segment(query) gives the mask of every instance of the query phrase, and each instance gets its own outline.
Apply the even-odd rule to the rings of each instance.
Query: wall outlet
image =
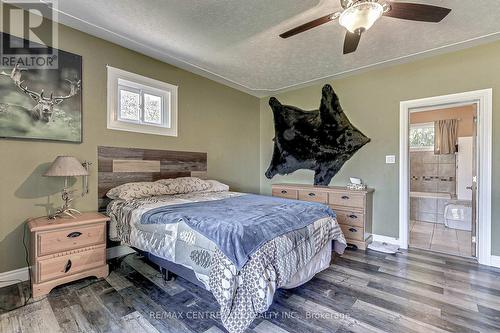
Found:
[[[396,162],[396,156],[394,155],[386,155],[386,164],[395,164]]]

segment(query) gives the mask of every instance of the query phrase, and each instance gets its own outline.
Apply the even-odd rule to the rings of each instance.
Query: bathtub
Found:
[[[410,191],[410,219],[424,222],[444,224],[445,221],[444,214],[445,205],[453,199],[454,195],[448,192],[424,192]]]
[[[413,198],[426,198],[445,199],[450,200],[454,197],[451,193],[439,192],[410,192],[410,197]]]

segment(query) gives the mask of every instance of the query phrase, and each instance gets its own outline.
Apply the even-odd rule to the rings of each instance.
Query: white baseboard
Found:
[[[399,239],[392,237],[381,235],[379,235],[373,234],[373,241],[383,242],[400,246],[400,242]]]
[[[27,267],[22,268],[18,269],[1,273],[0,274],[0,288],[21,282],[29,280],[29,271]],[[119,257],[124,256],[131,253],[136,253],[133,249],[129,247],[124,245],[108,248],[106,249],[107,253],[107,260]]]
[[[23,268],[18,269],[1,273],[0,274],[0,288],[21,282],[29,280],[29,271],[27,267],[23,267]]]
[[[490,263],[491,266],[494,267],[500,268],[500,256],[497,256],[493,255],[489,258],[491,258]]]

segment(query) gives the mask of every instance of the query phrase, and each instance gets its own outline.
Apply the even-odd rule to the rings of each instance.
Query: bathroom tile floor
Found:
[[[420,221],[410,221],[410,246],[416,248],[430,250],[450,254],[468,257],[472,256],[471,249],[471,232],[455,229],[447,228],[442,224],[422,222]]]

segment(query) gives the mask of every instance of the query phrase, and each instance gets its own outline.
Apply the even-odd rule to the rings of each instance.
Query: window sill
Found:
[[[431,148],[427,147],[423,147],[421,148],[409,148],[409,151],[412,152],[434,152],[434,148],[432,146]]]
[[[115,130],[133,132],[138,133],[158,135],[177,137],[177,130],[173,128],[168,128],[157,126],[153,126],[134,124],[124,122],[116,121],[109,121],[107,127],[108,129]]]

